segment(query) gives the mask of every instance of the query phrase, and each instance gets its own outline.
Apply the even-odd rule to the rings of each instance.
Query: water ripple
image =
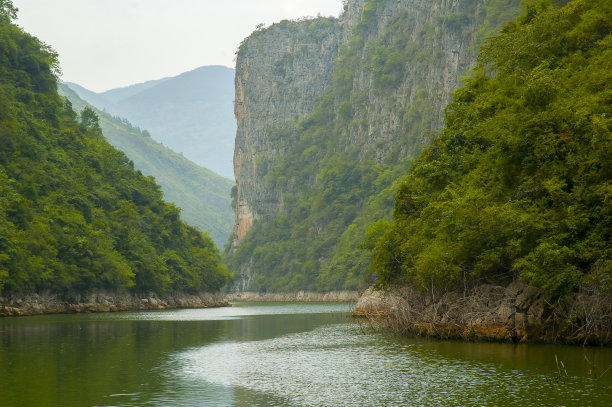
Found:
[[[200,381],[227,386],[243,388],[280,397],[292,405],[309,406],[359,406],[420,405],[424,406],[507,405],[535,406],[548,405],[592,405],[606,401],[592,398],[589,390],[595,385],[586,378],[567,378],[561,387],[550,382],[549,376],[516,370],[504,370],[497,364],[447,358],[416,342],[408,345],[385,339],[377,334],[362,334],[354,323],[320,327],[310,332],[292,334],[264,341],[218,343],[178,354],[175,359],[182,379],[197,386]]]

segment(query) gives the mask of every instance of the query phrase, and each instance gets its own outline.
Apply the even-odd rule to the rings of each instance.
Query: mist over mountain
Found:
[[[64,82],[63,85],[75,93],[81,99],[87,103],[99,109],[108,111],[112,110],[114,103],[104,96],[91,91],[76,83],[70,82]]]
[[[123,100],[133,96],[154,86],[168,79],[169,78],[164,78],[157,80],[152,80],[141,83],[130,85],[125,87],[117,88],[106,91],[99,94],[99,96],[103,97],[108,103],[115,104],[120,102]]]
[[[188,159],[225,177],[233,178],[233,154],[236,126],[233,110],[234,88],[234,70],[223,66],[204,66],[174,77],[159,79],[99,93],[92,92],[75,83],[65,83],[80,97],[92,105],[115,116],[127,118],[133,124],[149,131],[153,139],[162,143],[173,150],[184,154]]]
[[[149,137],[147,132],[135,127],[127,120],[114,117],[100,110],[96,110],[100,121],[100,126],[105,137],[112,145],[121,150],[134,162],[134,167],[147,175],[152,175],[161,186],[165,199],[176,204],[181,210],[181,217],[190,224],[208,232],[219,248],[226,243],[233,224],[233,214],[230,203],[230,191],[233,185],[232,181],[194,163]],[[58,92],[69,99],[75,111],[80,112],[90,105],[81,98],[66,84],[59,84]]]

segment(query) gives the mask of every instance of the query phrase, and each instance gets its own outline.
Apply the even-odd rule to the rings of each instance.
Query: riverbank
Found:
[[[114,312],[120,311],[153,310],[175,308],[200,308],[230,306],[220,293],[211,293],[207,292],[193,293],[178,292],[162,296],[152,293],[139,293],[98,291],[83,295],[75,294],[69,297],[63,297],[56,294],[46,293],[37,293],[8,297],[0,297],[0,316],[22,316],[48,314],[71,313]]]
[[[612,345],[612,295],[585,288],[561,300],[554,300],[535,287],[530,286],[521,281],[516,281],[506,286],[501,286],[486,284],[477,286],[463,292],[454,291],[433,294],[420,292],[410,287],[400,287],[382,291],[367,290],[357,303],[353,316],[368,318],[372,321],[386,324],[395,331],[402,334],[447,339],[513,342],[538,342]]]
[[[231,302],[236,301],[259,302],[340,302],[357,302],[360,297],[360,293],[356,291],[335,291],[323,293],[303,291],[292,293],[270,293],[248,292],[243,292],[229,293],[225,295],[224,300]]]

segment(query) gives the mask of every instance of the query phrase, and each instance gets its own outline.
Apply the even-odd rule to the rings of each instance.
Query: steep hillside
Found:
[[[416,161],[409,176],[398,192],[392,226],[375,246],[374,268],[383,283],[408,282],[423,289],[450,289],[477,281],[508,282],[519,277],[557,299],[584,286],[594,287],[594,292],[612,292],[612,2],[603,0],[574,0],[561,9],[544,6],[545,2],[527,7],[525,16],[510,24],[482,50],[477,68],[446,110],[446,128]],[[586,325],[593,318],[566,322]],[[595,316],[598,305],[587,312]]]
[[[321,20],[282,23],[255,33],[243,43],[237,56],[236,111],[238,122],[235,157],[238,195],[234,250],[229,257],[229,267],[239,275],[237,286],[241,289],[288,291],[303,289],[323,290],[353,288],[364,285],[369,256],[362,246],[368,224],[383,218],[390,219],[395,191],[401,179],[408,173],[411,161],[428,141],[428,134],[442,127],[443,111],[460,79],[474,63],[477,49],[486,37],[519,12],[519,0],[481,1],[368,0],[347,2],[345,12],[337,22]],[[307,93],[305,109],[298,109],[286,100],[292,89],[316,89],[316,94]],[[240,97],[244,94],[261,95],[260,77],[271,80],[264,92],[265,108],[256,97]],[[287,49],[286,54],[276,51],[264,52],[260,49]],[[301,57],[301,49],[310,50],[311,57]],[[269,41],[270,47],[262,47],[260,41]],[[370,234],[377,235],[375,225]],[[259,113],[242,116],[248,111]]]
[[[218,252],[210,238],[181,221],[176,207],[163,201],[160,189],[152,179],[133,169],[133,163],[121,152],[112,147],[102,136],[97,117],[92,109],[85,109],[79,120],[71,106],[57,94],[57,55],[37,39],[25,33],[11,22],[16,13],[9,1],[2,1],[0,8],[0,289],[9,294],[50,291],[67,295],[83,293],[98,289],[131,289],[138,292],[149,291],[165,293],[177,290],[216,290],[227,281],[228,275],[220,264]]]
[[[197,165],[152,139],[146,131],[142,131],[123,119],[114,118],[107,113],[97,110],[102,131],[107,140],[114,146],[125,153],[134,163],[135,168],[141,170],[144,174],[153,176],[160,185],[167,201],[175,203],[181,210],[181,217],[188,223],[208,232],[218,247],[223,247],[227,241],[234,223],[233,212],[230,203],[230,193],[233,182]],[[58,88],[60,94],[69,98],[75,110],[80,113],[88,104],[62,83]]]
[[[196,164],[206,167],[227,178],[233,178],[232,159],[236,126],[232,111],[234,96],[234,70],[223,66],[205,66],[177,76],[112,90],[96,94],[80,87],[68,84],[81,98],[98,108],[118,117],[126,118],[135,125],[149,131],[153,139],[184,155]]]

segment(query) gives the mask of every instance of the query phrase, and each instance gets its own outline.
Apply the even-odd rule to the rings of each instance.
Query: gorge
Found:
[[[506,22],[520,13],[519,1],[387,1],[345,1],[345,10],[338,20],[323,18],[293,22],[285,21],[254,33],[242,43],[237,55],[235,112],[238,124],[234,162],[237,182],[236,215],[228,266],[236,272],[236,286],[243,290],[322,290],[355,289],[367,286],[368,253],[359,246],[366,237],[366,227],[372,222],[391,219],[395,191],[415,158],[434,132],[443,127],[443,114],[452,92],[473,65],[480,45]]]
[[[456,327],[506,332],[517,340],[558,340],[603,343],[610,341],[610,271],[609,150],[610,146],[608,86],[610,7],[609,2],[524,2],[502,1],[431,1],[347,1],[341,18],[284,22],[256,32],[242,43],[237,57],[236,222],[228,259],[236,289],[266,292],[320,291],[362,289],[373,283],[384,290],[398,286],[414,287],[420,294],[403,294],[407,331],[456,331]],[[477,316],[468,322],[449,311],[464,309],[466,302],[479,302]],[[392,297],[384,309],[398,313],[397,302]],[[523,291],[540,305],[518,299]],[[507,333],[482,337],[501,340]]]
[[[0,406],[42,406],[385,406],[398,405],[609,406],[612,389],[612,73],[612,1],[603,0],[346,0],[339,18],[307,18],[260,26],[242,42],[236,55],[235,102],[237,132],[234,162],[237,185],[208,172],[154,141],[153,134],[88,104],[60,82],[58,53],[15,23],[17,11],[10,0],[0,0]],[[171,98],[173,77],[95,94],[131,99],[127,104],[173,130],[179,129],[151,106],[185,106],[189,98]],[[165,10],[164,19],[186,4],[216,16],[209,2],[121,2],[103,2],[109,14],[119,18],[130,6],[142,12]],[[190,79],[205,69],[174,77],[186,96],[201,93]],[[152,104],[143,105],[130,97],[161,85]],[[234,232],[227,240],[227,223],[228,206],[235,210]],[[230,30],[235,30],[238,11],[232,1]],[[44,17],[58,30],[57,18]]]

